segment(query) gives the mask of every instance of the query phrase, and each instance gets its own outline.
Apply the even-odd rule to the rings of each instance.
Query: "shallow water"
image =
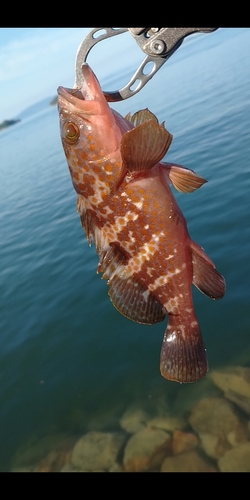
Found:
[[[109,416],[112,428],[112,408],[119,413],[132,401],[156,401],[160,393],[174,413],[191,407],[193,400],[205,391],[208,383],[201,381],[190,386],[183,386],[163,380],[159,372],[159,356],[165,323],[152,326],[138,325],[121,316],[109,301],[106,283],[96,275],[97,257],[94,249],[88,247],[75,207],[75,197],[60,141],[57,110],[54,106],[0,133],[0,210],[1,240],[0,389],[1,408],[0,417],[1,450],[0,455],[1,471],[9,468],[17,448],[31,438],[57,432],[80,432],[91,419]],[[216,264],[217,269],[226,277],[227,289],[224,299],[214,303],[194,289],[195,310],[200,323],[211,369],[229,364],[250,365],[249,289],[250,267],[249,251],[250,221],[249,190],[250,155],[249,124],[250,100],[249,29],[223,29],[180,48],[145,88],[130,100],[113,105],[121,114],[148,107],[175,137],[166,159],[192,169],[210,181],[198,191],[189,195],[175,194],[186,218],[191,237],[201,245]],[[128,61],[124,61],[124,75],[114,75],[115,88],[131,68]],[[105,83],[108,88],[112,83],[112,75],[107,75]]]

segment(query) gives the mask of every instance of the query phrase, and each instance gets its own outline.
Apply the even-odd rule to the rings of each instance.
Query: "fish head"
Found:
[[[74,187],[78,193],[77,182],[77,178],[94,168],[96,176],[102,176],[105,168],[105,162],[110,161],[114,170],[110,178],[114,183],[119,176],[121,168],[120,145],[121,138],[124,131],[120,125],[116,114],[110,108],[104,96],[97,78],[86,62],[82,67],[83,77],[83,84],[81,89],[72,89],[61,87],[58,88],[58,105],[60,120],[61,137],[64,150],[68,163]]]

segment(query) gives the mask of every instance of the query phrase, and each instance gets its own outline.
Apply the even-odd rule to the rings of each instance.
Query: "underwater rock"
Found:
[[[233,366],[220,370],[211,372],[210,377],[216,386],[220,388],[224,393],[225,397],[230,400],[249,415],[250,415],[250,368],[237,366]]]
[[[52,452],[63,453],[71,451],[76,442],[76,438],[72,436],[72,437],[64,433],[56,433],[54,434],[50,434],[41,438],[31,438],[24,443],[17,451],[13,459],[12,468],[14,469],[31,464],[35,467],[39,467],[42,460]]]
[[[51,472],[56,469],[54,467],[54,466],[58,459],[59,453],[55,451],[52,451],[48,453],[48,454],[39,464],[36,468],[35,471],[38,472]],[[62,463],[62,465],[61,468],[63,465]]]
[[[174,456],[166,457],[162,464],[161,468],[161,472],[217,472],[217,469],[212,465],[211,465],[202,458],[197,451],[190,451]]]
[[[108,432],[112,429],[119,429],[119,420],[121,415],[124,410],[124,402],[120,401],[113,402],[105,407],[100,408],[98,412],[89,413],[86,419],[84,432],[81,433],[92,431]]]
[[[198,434],[201,441],[201,446],[207,455],[213,458],[217,459],[224,455],[227,450],[231,449],[232,446],[236,446],[248,440],[248,433],[247,424],[244,419],[240,419],[236,411],[231,403],[222,398],[205,398],[195,404],[192,410],[189,420],[191,426]]]
[[[169,453],[171,449],[171,435],[163,430],[147,427],[132,435],[128,441],[125,448],[124,453],[123,463],[125,471],[138,472],[151,470],[159,467],[167,453]]]
[[[34,472],[34,466],[21,466],[19,467],[15,467],[10,470],[10,472],[22,472],[20,473],[27,472]]]
[[[88,472],[90,471],[83,470],[79,468],[74,467],[71,463],[68,463],[64,465],[60,472]]]
[[[109,472],[123,472],[123,469],[119,463],[115,462],[109,470]]]
[[[35,469],[36,472],[57,472],[61,471],[61,470],[65,464],[69,462],[72,450],[64,449],[66,450],[59,451],[55,451],[55,450],[48,453],[45,458],[41,461]]]
[[[176,429],[184,429],[188,424],[184,419],[180,417],[163,416],[159,416],[149,420],[147,423],[148,426],[155,428],[157,428],[172,432]]]
[[[92,471],[109,470],[117,460],[117,457],[127,437],[122,433],[111,432],[109,433],[90,431],[78,440],[73,449],[71,459],[71,464],[76,468],[80,468],[81,470]]]
[[[247,442],[232,449],[226,452],[222,458],[218,462],[219,470],[222,472],[250,472],[250,442]]]
[[[120,424],[121,428],[125,430],[128,433],[132,434],[138,432],[146,427],[147,423],[147,421],[150,417],[145,410],[141,409],[140,408],[131,406],[125,411],[120,420]]]
[[[192,433],[182,432],[184,431],[178,430],[174,430],[172,438],[172,446],[173,454],[176,455],[184,452],[189,451],[197,447],[199,443],[199,441],[196,435]]]

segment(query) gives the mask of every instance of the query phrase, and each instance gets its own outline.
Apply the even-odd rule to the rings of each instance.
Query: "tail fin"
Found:
[[[160,370],[163,377],[169,380],[176,381],[180,383],[187,383],[196,381],[205,376],[208,370],[208,366],[205,349],[201,335],[199,326],[195,318],[189,323],[180,324],[180,316],[175,316],[170,314],[168,317],[168,325],[164,335],[160,358]]]

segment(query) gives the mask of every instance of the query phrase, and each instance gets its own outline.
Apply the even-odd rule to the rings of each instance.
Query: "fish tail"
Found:
[[[195,317],[189,322],[180,323],[180,316],[169,314],[168,319],[168,325],[164,335],[160,358],[160,370],[163,377],[169,380],[176,381],[180,383],[187,383],[196,381],[205,376],[208,370],[208,365],[204,346],[199,326]]]

